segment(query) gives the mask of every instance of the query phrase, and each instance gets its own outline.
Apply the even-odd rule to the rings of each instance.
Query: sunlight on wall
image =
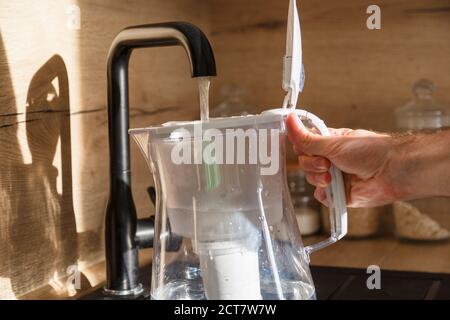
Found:
[[[39,150],[39,145],[45,146],[45,139],[52,138],[54,130],[58,130],[58,113],[52,114],[44,110],[39,110],[39,102],[36,102],[30,115],[29,90],[36,89],[35,95],[39,96],[39,89],[54,88],[55,93],[49,93],[43,106],[51,105],[56,96],[60,95],[62,90],[68,90],[70,98],[70,109],[80,103],[80,79],[78,31],[69,28],[67,8],[75,1],[64,0],[59,2],[45,1],[32,3],[25,1],[3,1],[0,6],[1,35],[7,60],[0,63],[6,64],[10,74],[11,90],[9,99],[15,102],[15,106],[9,106],[16,115],[16,127],[17,139],[17,150],[11,150],[14,156],[12,168],[23,171],[7,176],[11,181],[5,182],[9,208],[2,206],[2,228],[6,233],[7,252],[0,257],[6,272],[10,277],[0,275],[0,299],[13,299],[48,284],[65,283],[65,263],[76,263],[77,255],[76,241],[66,241],[71,237],[69,229],[64,240],[60,240],[60,229],[66,227],[67,223],[64,216],[71,210],[66,204],[68,197],[62,196],[63,192],[62,151],[61,136],[56,143],[55,155],[47,153],[54,150]],[[33,89],[30,85],[36,74],[55,55],[60,56],[69,76],[69,88],[59,88],[59,83],[56,78],[49,84],[36,82]],[[34,151],[30,143],[30,134],[33,134]],[[0,113],[8,113],[4,106],[0,106]],[[45,161],[47,156],[51,156],[49,168]],[[71,155],[76,159],[78,150]],[[47,69],[48,74],[57,71]],[[65,109],[69,106],[57,106]],[[69,111],[66,118],[69,122]],[[35,161],[41,163],[36,166]],[[75,163],[74,170],[78,169]],[[23,271],[26,266],[28,271]]]
[[[0,277],[0,299],[5,300],[15,300],[16,298],[14,294],[11,292],[13,291],[12,289],[11,282],[9,278]]]

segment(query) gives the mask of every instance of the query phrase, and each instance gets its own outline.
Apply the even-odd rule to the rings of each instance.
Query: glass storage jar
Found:
[[[216,117],[240,116],[247,115],[251,109],[251,108],[244,99],[247,91],[243,88],[233,84],[229,84],[221,87],[220,94],[223,100],[220,104],[211,109],[210,115],[215,118]]]
[[[384,210],[384,207],[376,207],[372,208],[347,208],[348,212],[348,229],[347,238],[364,238],[376,236],[380,234],[382,223],[382,214]],[[328,208],[322,205],[322,218],[324,230],[329,230]]]
[[[450,199],[441,197],[435,197],[431,198],[404,202],[396,202],[393,206],[393,210],[396,234],[401,239],[423,241],[427,241],[444,240],[450,238]],[[438,131],[450,127],[450,110],[434,101],[433,95],[436,90],[436,86],[432,81],[425,79],[421,79],[414,83],[413,88],[414,99],[404,106],[397,109],[395,113],[397,126],[399,130],[403,132],[432,131]]]
[[[320,216],[319,212],[320,210],[320,204],[315,200],[313,187],[306,182],[304,173],[297,165],[288,166],[288,181],[291,198],[294,207],[294,211],[299,227],[301,234],[305,236],[313,235],[319,232],[321,228]],[[329,219],[328,215],[325,219]]]

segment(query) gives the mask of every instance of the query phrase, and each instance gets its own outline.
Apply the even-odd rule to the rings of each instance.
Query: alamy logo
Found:
[[[222,131],[218,129],[212,128],[203,131],[201,123],[194,125],[194,130],[193,135],[187,129],[181,128],[173,131],[170,137],[179,139],[172,149],[171,154],[171,159],[174,164],[204,164],[208,165],[221,164],[239,164],[260,165],[260,175],[273,175],[277,173],[279,169],[279,153],[280,129],[260,129],[250,128],[246,130],[242,129],[225,129]]]
[[[367,18],[366,26],[367,25],[368,30],[380,30],[381,28],[381,10],[379,6],[377,5],[371,5],[367,8],[366,13],[371,15]]]
[[[81,26],[81,12],[80,7],[74,4],[70,5],[66,8],[66,13],[68,16],[66,23],[67,28],[70,30],[80,30]]]
[[[66,282],[66,288],[69,294],[69,296],[72,296],[76,294],[76,291],[81,289],[81,274],[79,270],[77,265],[71,265],[67,267],[66,271],[67,277],[68,275]]]
[[[375,265],[370,265],[367,269],[367,274],[370,274],[366,282],[367,288],[370,290],[376,290],[374,289],[380,290],[381,288],[381,270],[379,266]]]

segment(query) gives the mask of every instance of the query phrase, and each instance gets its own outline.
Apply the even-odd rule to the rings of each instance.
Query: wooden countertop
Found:
[[[365,269],[370,265],[377,265],[383,270],[405,271],[435,273],[450,273],[450,242],[426,243],[406,242],[400,241],[392,236],[386,236],[367,239],[345,239],[340,241],[335,244],[312,254],[311,259],[311,266],[318,266]],[[101,286],[104,278],[104,263],[102,262],[91,267],[83,271],[84,275],[89,278],[89,282],[83,283],[84,290],[75,296],[70,298],[75,299],[87,294],[95,290]],[[21,298],[28,299],[55,299],[67,298],[67,296],[56,293],[53,288],[48,286]],[[151,254],[152,250],[145,250],[140,253],[141,266],[148,265],[151,261]],[[305,245],[322,240],[326,237],[320,234],[319,236],[303,237]]]
[[[434,273],[450,273],[450,242],[425,243],[407,242],[400,241],[392,236],[388,236],[369,239],[345,239],[320,251],[313,253],[311,257],[311,265],[318,266],[326,266],[356,268],[366,268],[370,265],[378,265],[382,269],[390,270],[423,272]],[[313,243],[324,238],[324,236],[313,236],[303,238],[305,244]]]

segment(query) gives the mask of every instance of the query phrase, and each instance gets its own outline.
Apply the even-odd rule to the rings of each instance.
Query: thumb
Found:
[[[310,155],[325,156],[327,151],[327,139],[319,134],[315,134],[310,131],[306,128],[304,126],[296,114],[290,114],[287,119],[287,123],[288,135],[290,141],[295,147],[296,151],[304,153]]]

